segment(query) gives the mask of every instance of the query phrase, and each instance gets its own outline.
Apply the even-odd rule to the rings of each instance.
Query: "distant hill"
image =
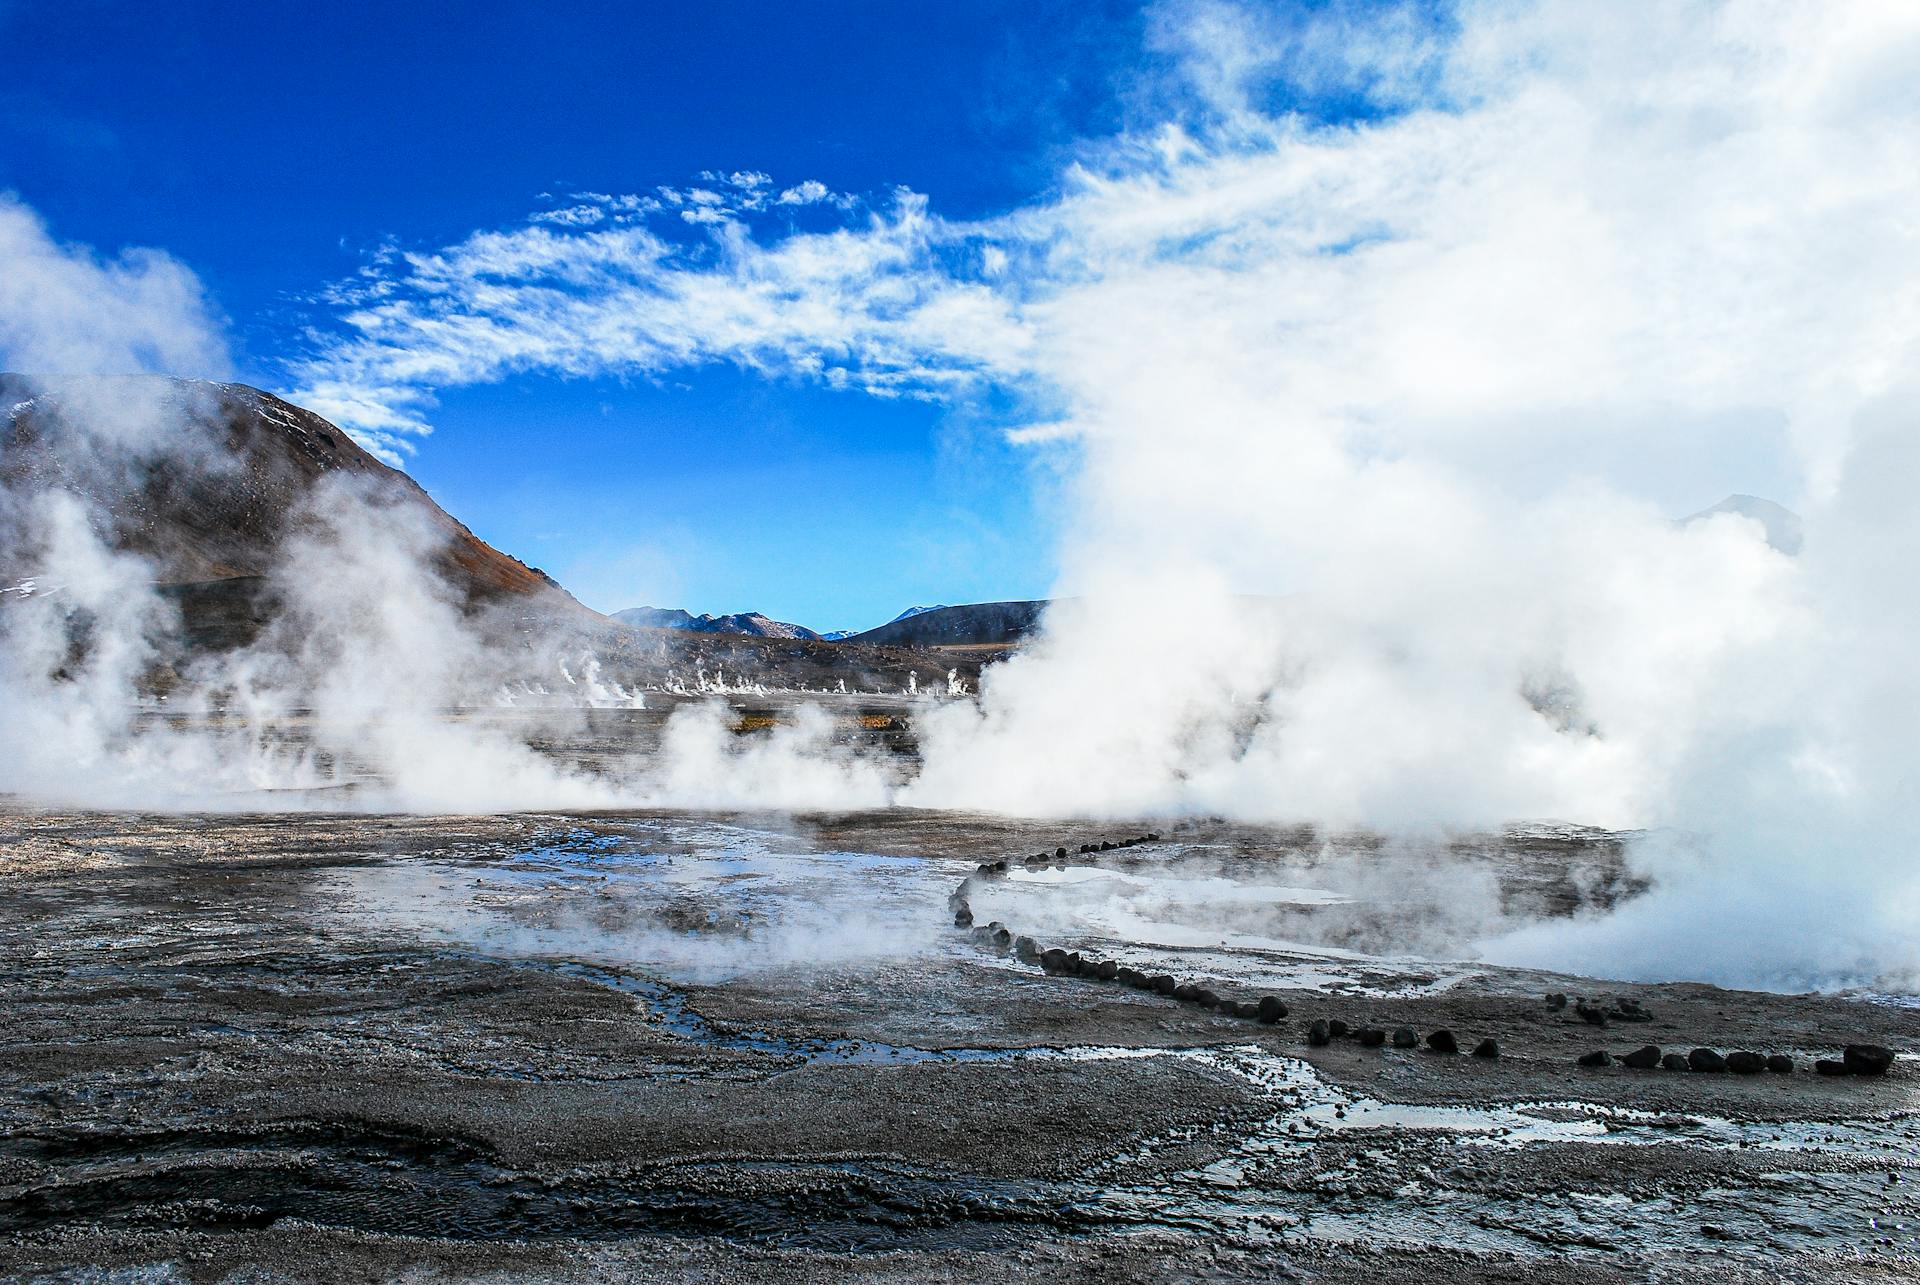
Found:
[[[1035,600],[914,608],[889,623],[851,636],[846,641],[862,645],[908,647],[1010,645],[1027,636],[1037,625],[1048,604],[1046,600]]]
[[[1801,551],[1804,537],[1804,523],[1800,516],[1773,501],[1748,495],[1735,494],[1728,497],[1717,504],[1682,519],[1684,525],[1726,513],[1732,513],[1758,521],[1765,528],[1767,544],[1784,554],[1796,555]]]
[[[773,620],[757,612],[695,616],[683,609],[666,609],[650,607],[635,607],[611,613],[613,619],[634,626],[683,630],[696,633],[740,635],[754,637],[823,641],[825,636],[803,626]]]
[[[978,604],[914,606],[882,626],[863,631],[845,630],[821,633],[793,623],[775,621],[757,612],[697,616],[678,608],[635,607],[612,613],[612,618],[630,626],[674,630],[690,633],[815,641],[865,646],[912,648],[943,646],[1008,646],[1030,633],[1047,604],[1043,601],[1013,601]]]

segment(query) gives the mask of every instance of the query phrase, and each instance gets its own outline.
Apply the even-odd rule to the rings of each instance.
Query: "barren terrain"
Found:
[[[1456,963],[1446,943],[1479,927],[1446,888],[1489,892],[1476,916],[1561,914],[1633,891],[1610,836],[1540,829],[1428,847],[1198,822],[1077,825],[904,812],[804,817],[653,815],[417,817],[322,814],[151,816],[12,809],[1,813],[0,1271],[24,1280],[91,1266],[158,1280],[459,1278],[1180,1279],[1247,1276],[1358,1279],[1910,1278],[1917,1263],[1920,1009],[1871,997],[1770,996],[1687,985],[1629,986]],[[1578,1067],[1581,1053],[1646,1046],[1789,1054],[1792,1073],[1736,1074]],[[1818,1076],[1811,1064],[1864,1041],[1902,1054],[1886,1077]],[[1206,989],[1215,1007],[1097,976],[1099,960]],[[1020,957],[988,924],[1084,958],[1089,977]],[[1406,1026],[1422,1047],[1364,1047],[1353,1032]],[[1224,1010],[1265,996],[1290,1009],[1274,1023]],[[1353,1029],[1314,1046],[1313,1023],[1338,1019]],[[1576,1015],[1587,999],[1613,1016],[1603,1029]],[[1456,1033],[1458,1053],[1425,1047],[1438,1028]]]

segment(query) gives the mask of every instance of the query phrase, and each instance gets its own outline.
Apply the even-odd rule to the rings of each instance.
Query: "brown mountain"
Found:
[[[296,529],[318,482],[329,476],[348,475],[372,498],[412,508],[438,538],[437,569],[473,603],[540,598],[572,611],[587,611],[544,573],[490,547],[448,514],[412,479],[378,460],[320,416],[252,387],[155,377],[94,378],[62,384],[0,374],[0,490],[17,499],[45,489],[65,490],[85,500],[111,546],[150,558],[159,584],[177,586],[263,577],[272,569],[285,538]],[[31,541],[10,539],[0,553],[0,577],[33,574]]]

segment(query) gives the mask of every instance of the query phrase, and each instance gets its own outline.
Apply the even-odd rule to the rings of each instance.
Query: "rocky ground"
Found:
[[[824,817],[622,815],[435,818],[321,815],[189,816],[53,813],[17,807],[0,811],[0,1268],[11,1279],[271,1280],[498,1279],[1146,1280],[1244,1277],[1361,1280],[1911,1279],[1920,1264],[1920,1009],[1872,997],[1769,996],[1688,985],[1632,986],[1446,962],[1488,926],[1635,894],[1610,836],[1545,830],[1423,846],[1199,823],[1080,826],[900,812]],[[1793,1071],[1742,1074],[1578,1066],[1582,1054],[1646,1047],[1789,1055]],[[1885,1076],[1820,1076],[1812,1065],[1863,1043],[1900,1055]],[[1427,1047],[1446,1028],[1460,1052]],[[1260,1021],[1262,997],[1289,1011]]]

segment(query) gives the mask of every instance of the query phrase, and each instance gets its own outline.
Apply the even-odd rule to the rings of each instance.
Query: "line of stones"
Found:
[[[1764,1054],[1742,1049],[1724,1054],[1702,1046],[1685,1053],[1663,1051],[1659,1046],[1648,1045],[1616,1058],[1604,1050],[1594,1050],[1575,1059],[1579,1066],[1595,1068],[1617,1064],[1633,1069],[1655,1069],[1709,1073],[1757,1074],[1763,1071],[1790,1075],[1796,1069],[1793,1059],[1784,1053]],[[1894,1058],[1891,1051],[1881,1046],[1858,1044],[1845,1046],[1841,1059],[1817,1059],[1814,1070],[1822,1076],[1880,1076],[1886,1074]]]
[[[1579,1066],[1595,1068],[1618,1064],[1630,1068],[1749,1075],[1764,1072],[1789,1075],[1796,1069],[1793,1058],[1783,1053],[1763,1054],[1745,1049],[1723,1054],[1710,1048],[1696,1048],[1686,1053],[1666,1051],[1650,1044],[1618,1057],[1598,1048],[1575,1059]],[[1825,1076],[1878,1076],[1886,1074],[1894,1058],[1890,1050],[1876,1044],[1847,1045],[1840,1059],[1820,1059],[1813,1064],[1816,1072]],[[1619,999],[1611,1012],[1582,998],[1575,1000],[1574,1011],[1587,1024],[1604,1028],[1612,1021],[1644,1022],[1652,1018],[1636,1000]],[[1569,996],[1557,992],[1545,996],[1549,1010],[1565,1010]]]
[[[1148,974],[1110,960],[1096,960],[1059,948],[1043,948],[1033,937],[1016,934],[999,920],[975,926],[969,896],[976,884],[1005,877],[1013,862],[1003,859],[978,865],[949,896],[948,905],[956,928],[970,930],[974,943],[1040,967],[1046,974],[1117,983],[1205,1008],[1225,1016],[1249,1019],[1272,1026],[1290,1015],[1287,1003],[1270,994],[1246,1001],[1226,997],[1205,986],[1180,981],[1169,974]],[[1379,1048],[1390,1042],[1398,1049],[1419,1048],[1422,1039],[1414,1028],[1353,1027],[1341,1019],[1316,1019],[1308,1026],[1307,1043],[1318,1048],[1351,1035],[1362,1047]],[[1096,855],[1159,840],[1157,832],[1133,838],[1079,845],[1079,855]],[[1430,1053],[1458,1054],[1459,1042],[1452,1030],[1442,1027],[1428,1034],[1424,1042]],[[1068,849],[1059,846],[1052,854],[1041,853],[1018,860],[1028,870],[1068,865]],[[1471,1050],[1474,1057],[1490,1059],[1499,1057],[1498,1041],[1488,1037]]]

